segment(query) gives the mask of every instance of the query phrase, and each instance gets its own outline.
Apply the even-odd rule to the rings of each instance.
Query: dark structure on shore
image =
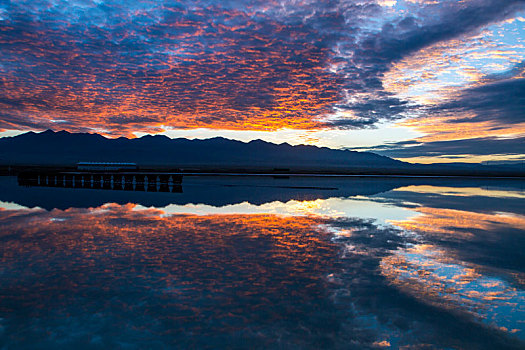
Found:
[[[163,172],[143,170],[139,169],[135,163],[97,163],[81,162],[77,164],[77,171],[43,170],[21,172],[18,176],[18,184],[24,186],[35,186],[60,187],[123,190],[173,192],[180,192],[182,180],[182,174],[171,172]]]
[[[138,169],[137,163],[127,163],[117,162],[119,163],[111,162],[77,162],[77,170],[82,171],[123,171],[127,170],[134,171]]]

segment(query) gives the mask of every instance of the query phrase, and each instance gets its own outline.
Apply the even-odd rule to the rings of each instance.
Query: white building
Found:
[[[88,171],[106,171],[129,170],[137,170],[137,163],[127,163],[95,162],[77,162],[77,170]]]

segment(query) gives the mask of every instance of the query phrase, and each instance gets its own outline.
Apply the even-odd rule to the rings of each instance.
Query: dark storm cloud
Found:
[[[117,134],[128,134],[134,131],[156,131],[163,125],[178,128],[204,127],[234,129],[275,130],[284,127],[306,129],[324,127],[353,128],[372,126],[379,121],[403,116],[408,110],[407,103],[383,91],[381,78],[393,62],[428,45],[473,31],[491,22],[508,17],[520,7],[523,1],[500,1],[478,0],[422,6],[408,17],[385,20],[383,9],[374,0],[301,2],[287,1],[218,1],[206,0],[194,2],[108,1],[79,1],[60,2],[38,1],[4,1],[0,7],[0,106],[3,112],[0,128],[57,128],[57,121],[68,121],[68,129],[75,131],[91,129]],[[352,119],[323,118],[342,110],[350,110],[357,116]],[[387,22],[381,28],[374,28],[373,21]]]

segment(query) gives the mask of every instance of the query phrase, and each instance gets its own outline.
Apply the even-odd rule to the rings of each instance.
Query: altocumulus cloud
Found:
[[[370,127],[381,121],[400,119],[419,107],[384,91],[381,80],[393,63],[429,45],[475,31],[490,23],[508,18],[523,7],[524,1],[475,0],[467,1],[421,2],[408,15],[394,16],[376,0],[346,1],[159,1],[34,1],[3,1],[0,8],[0,129],[60,128],[75,131],[96,131],[108,134],[127,135],[137,131],[158,132],[162,127],[273,130],[286,127],[300,129]],[[464,103],[446,108],[468,108],[484,110],[484,106],[470,106]],[[481,87],[467,91],[464,95],[488,93]]]
[[[507,72],[498,75],[483,77],[476,86],[462,90],[457,95],[440,104],[435,105],[427,109],[427,113],[436,117],[445,116],[438,124],[436,130],[442,129],[447,131],[440,136],[438,131],[430,138],[424,137],[414,140],[395,142],[362,149],[371,150],[380,154],[396,158],[436,157],[461,158],[472,156],[508,156],[521,161],[525,152],[525,140],[519,127],[525,123],[525,81],[523,77],[525,65],[522,63]],[[481,136],[475,131],[473,135],[468,135],[469,129],[477,125],[482,125]],[[447,134],[452,129],[452,138]],[[502,131],[503,135],[497,135]],[[505,136],[506,132],[511,135]]]

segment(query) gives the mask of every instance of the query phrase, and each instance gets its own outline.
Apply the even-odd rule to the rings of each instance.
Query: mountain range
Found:
[[[521,169],[498,166],[471,165],[467,164],[457,165],[423,165],[403,162],[369,152],[360,152],[305,145],[292,146],[286,143],[276,144],[259,140],[244,142],[218,137],[204,140],[179,138],[174,139],[164,136],[147,136],[131,139],[123,137],[112,139],[96,134],[65,132],[48,130],[40,133],[28,132],[17,136],[0,138],[0,164],[12,166],[74,166],[78,162],[135,162],[141,167],[178,168],[189,171],[193,170],[198,171],[276,171],[361,173],[426,174],[477,174],[485,172],[510,173],[525,172]]]
[[[402,167],[405,163],[372,153],[330,149],[304,145],[292,146],[286,143],[275,144],[259,140],[252,141],[247,143],[218,137],[204,140],[179,138],[173,139],[163,136],[145,136],[133,139],[124,138],[110,139],[97,134],[60,132],[48,130],[40,133],[30,132],[13,137],[0,138],[0,163],[17,165],[74,165],[79,161],[102,162],[134,162],[142,166],[199,167],[227,167],[304,168],[313,169],[317,168],[382,167]]]

